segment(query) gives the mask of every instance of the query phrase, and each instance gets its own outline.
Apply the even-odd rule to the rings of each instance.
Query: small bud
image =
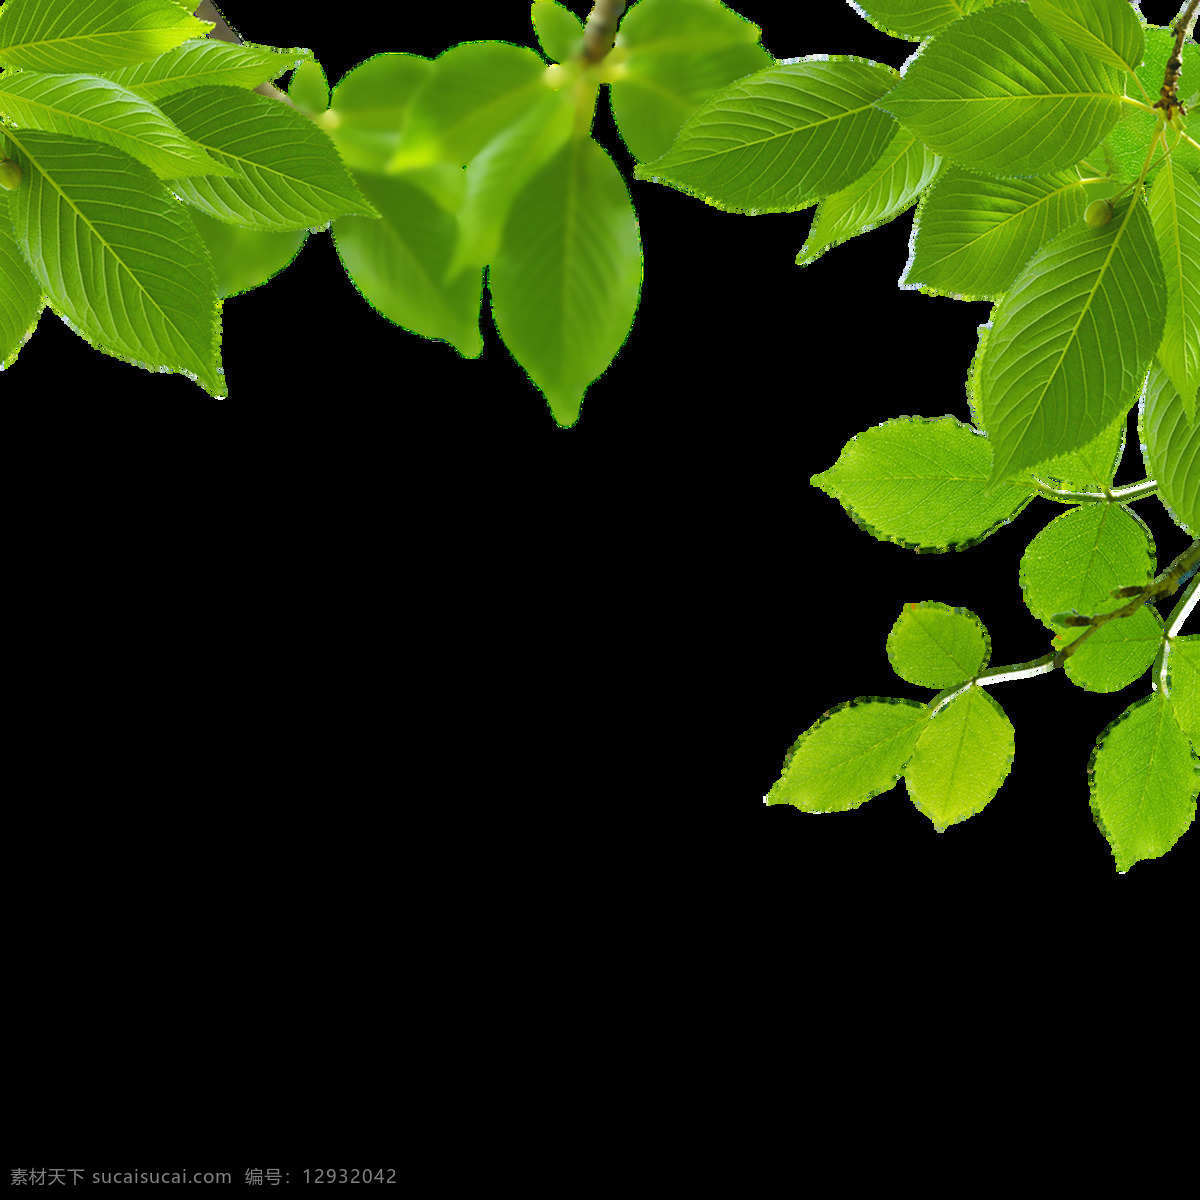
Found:
[[[1088,226],[1094,228],[1101,228],[1109,223],[1114,213],[1112,202],[1106,199],[1093,201],[1085,210],[1085,221]]]
[[[22,179],[22,172],[19,164],[10,160],[1,160],[0,165],[0,188],[11,191],[17,189]]]
[[[1055,612],[1050,619],[1052,624],[1062,627],[1072,627],[1090,625],[1091,621],[1090,617],[1081,614],[1069,612]]]

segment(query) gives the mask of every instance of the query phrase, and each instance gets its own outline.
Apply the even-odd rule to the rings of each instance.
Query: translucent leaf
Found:
[[[806,265],[816,260],[828,249],[890,221],[910,207],[940,171],[943,161],[908,131],[900,128],[880,159],[865,173],[847,187],[825,198],[819,202],[806,242],[796,258],[797,265]]]
[[[979,419],[994,447],[990,486],[1053,455],[1089,443],[1135,402],[1147,367],[1162,337],[1165,315],[1165,284],[1149,218],[1142,203],[1118,202],[1113,220],[1100,230],[1084,225],[1064,233],[1037,251],[993,310],[988,338],[980,351],[976,379]]]
[[[104,3],[64,3],[60,0],[6,0],[0,11],[0,65],[40,72],[98,72],[152,59],[191,38],[203,37],[213,27],[211,22],[200,21],[168,0],[116,0]]]
[[[32,334],[44,306],[42,289],[20,252],[5,211],[0,211],[0,370],[11,366],[24,344]]]
[[[773,66],[774,58],[759,44],[760,28],[726,6],[706,0],[657,0],[652,4],[634,4],[625,14],[618,29],[614,52],[624,56],[610,86],[610,102],[617,130],[636,160],[643,163],[665,155],[683,125],[707,99],[736,80]]]
[[[1124,451],[1127,419],[1127,414],[1121,413],[1108,428],[1090,443],[1037,464],[1032,475],[1049,487],[1069,492],[1099,492],[1112,485]],[[1059,503],[1078,503],[1066,498],[1060,500],[1039,491],[1040,496]]]
[[[404,124],[416,95],[433,77],[434,63],[413,54],[382,53],[352,68],[333,89],[330,109],[316,122],[330,134],[345,164],[354,171],[383,172],[396,153]]]
[[[969,15],[931,38],[906,65],[902,80],[878,103],[924,140],[934,151],[961,165],[1006,176],[1045,174],[1073,166],[1105,136],[1120,117],[1122,93],[1119,72],[1063,42],[1038,21],[1023,4],[1007,3]]]
[[[322,114],[328,109],[330,98],[330,91],[327,78],[320,63],[311,58],[298,66],[293,74],[286,93],[299,110],[306,115],[315,116]]]
[[[874,26],[892,36],[913,41],[924,40],[966,14],[991,6],[994,0],[859,0],[850,4]]]
[[[1157,360],[1151,367],[1139,409],[1138,428],[1147,474],[1158,483],[1158,496],[1174,520],[1194,537],[1200,535],[1200,420],[1189,422],[1181,398]]]
[[[476,358],[482,351],[479,317],[482,295],[482,271],[463,271],[454,281],[444,281],[457,238],[456,217],[405,176],[362,175],[358,181],[381,216],[380,221],[351,216],[333,221],[332,232],[338,254],[347,273],[366,301],[389,320],[421,336],[450,342],[465,358]]]
[[[1029,0],[1030,11],[1067,43],[1118,69],[1136,70],[1142,61],[1144,46],[1142,26],[1134,9],[1127,0]]]
[[[232,87],[205,87],[166,97],[160,103],[162,111],[213,158],[237,171],[233,178],[200,177],[173,181],[172,190],[181,198],[214,218],[247,228],[278,232],[318,226],[345,214],[378,216],[359,191],[329,138],[309,120],[282,102]]]
[[[847,812],[894,786],[905,769],[919,735],[929,718],[927,707],[910,700],[881,697],[859,697],[829,710],[797,739],[785,758],[783,773],[766,798],[768,804],[791,804],[805,812]]]
[[[188,213],[145,166],[113,147],[31,129],[8,133],[26,178],[14,196],[13,221],[17,243],[51,304],[90,345],[151,370],[162,368],[190,375],[213,396],[223,397],[227,391],[219,368],[220,310],[212,261]]]
[[[1054,612],[1074,610],[1089,615],[1115,610],[1126,602],[1109,595],[1114,588],[1146,584],[1155,573],[1155,548],[1148,527],[1124,504],[1082,504],[1057,515],[1029,543],[1020,562],[1020,580],[1024,600],[1031,613],[1049,629],[1055,630],[1051,617]],[[1060,636],[1065,643],[1079,636],[1083,630],[1072,630]],[[1089,638],[1089,643],[1099,636],[1098,632]]]
[[[577,420],[585,389],[607,368],[627,337],[638,305],[643,271],[638,224],[625,181],[605,150],[588,137],[572,137],[532,176],[513,200],[500,249],[488,271],[495,324],[510,352],[545,396],[557,424],[568,427]]]
[[[1167,692],[1176,720],[1195,749],[1200,748],[1200,634],[1194,635],[1182,635],[1172,638],[1167,666]]]
[[[159,178],[176,178],[192,175],[236,175],[234,169],[214,160],[179,130],[155,105],[109,79],[87,74],[45,74],[21,72],[0,74],[0,110],[19,127],[39,129],[110,144],[146,164]]]
[[[245,293],[262,285],[281,272],[295,260],[309,235],[308,229],[275,233],[244,229],[214,219],[197,210],[188,208],[187,213],[203,239],[214,265],[217,279],[217,295],[223,298]]]
[[[896,542],[910,548],[936,552],[965,549],[981,541],[1021,512],[1035,494],[1031,484],[1009,483],[989,497],[983,494],[991,457],[988,442],[982,435],[952,416],[938,418],[896,417],[855,436],[844,447],[836,463],[809,481],[840,502],[857,525],[880,540]]]
[[[686,122],[665,156],[635,168],[635,178],[667,183],[721,210],[751,213],[797,211],[849,185],[879,159],[896,133],[896,123],[872,103],[887,92],[896,75],[892,67],[842,55],[775,65],[739,80],[711,96]]]
[[[886,649],[893,668],[900,677],[918,686],[943,689],[973,678],[986,666],[990,656],[990,638],[984,624],[973,612],[934,601],[906,603],[889,634]]]
[[[986,690],[974,684],[941,708],[923,729],[904,772],[906,788],[916,808],[932,822],[938,833],[980,812],[995,795],[1010,771],[1015,755],[1015,729],[999,704]]]
[[[519,120],[504,130],[473,158],[466,169],[466,188],[463,200],[457,209],[459,228],[458,243],[448,271],[448,279],[467,267],[478,268],[492,261],[499,247],[501,234],[515,196],[533,174],[538,170],[565,144],[571,133],[575,109],[568,95],[561,92],[549,92]]]
[[[1119,872],[1124,874],[1134,863],[1166,855],[1193,822],[1200,788],[1200,765],[1164,694],[1160,690],[1133,703],[1100,734],[1089,763],[1091,813],[1110,846]]]
[[[1158,358],[1180,396],[1189,419],[1194,419],[1200,387],[1200,182],[1168,162],[1159,173],[1149,194],[1149,210],[1166,278],[1166,319],[1164,335],[1158,350]]]
[[[1087,691],[1107,693],[1120,690],[1138,680],[1151,665],[1162,645],[1164,621],[1151,605],[1144,605],[1132,615],[1107,622],[1088,637],[1086,644],[1065,661],[1064,669],[1071,682]],[[1082,634],[1080,630],[1073,630],[1061,639],[1069,642]],[[1055,641],[1056,650],[1062,642]]]
[[[1004,179],[981,175],[958,167],[946,167],[923,198],[915,218],[911,254],[900,286],[918,287],[934,295],[950,295],[963,300],[995,299],[1005,292],[1038,249],[1061,232],[1081,224],[1088,198],[1074,171],[1019,179]]]
[[[563,63],[578,53],[582,45],[584,26],[580,18],[556,0],[534,0],[531,13],[533,25],[538,41],[550,63]]]
[[[464,43],[448,49],[433,62],[434,72],[425,87],[415,96],[388,170],[399,171],[436,162],[464,166],[484,145],[523,114],[544,93],[546,65],[534,50],[494,41]]]
[[[312,57],[312,51],[302,48],[279,50],[249,43],[236,44],[218,40],[202,39],[187,42],[147,62],[101,72],[106,77],[146,100],[156,103],[165,96],[203,86],[226,85],[249,89],[273,80]]]

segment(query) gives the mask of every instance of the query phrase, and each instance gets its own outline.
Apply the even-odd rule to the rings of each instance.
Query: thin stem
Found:
[[[619,20],[626,7],[625,0],[595,0],[593,9],[587,20],[584,34],[582,56],[584,60],[593,65],[600,62],[612,49],[614,38]]]

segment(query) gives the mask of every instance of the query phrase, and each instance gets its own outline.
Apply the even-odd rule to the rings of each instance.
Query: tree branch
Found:
[[[596,0],[587,21],[584,36],[582,56],[588,63],[595,64],[599,62],[610,52],[619,20],[626,7],[625,0]]]

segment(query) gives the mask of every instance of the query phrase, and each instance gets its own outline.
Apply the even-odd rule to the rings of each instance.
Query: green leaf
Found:
[[[217,280],[217,295],[222,299],[247,292],[262,285],[281,272],[296,259],[309,235],[308,229],[276,233],[240,228],[218,221],[195,209],[188,209],[188,215],[200,234],[213,262]]]
[[[1054,457],[1039,464],[1033,476],[1050,487],[1072,493],[1083,492],[1098,493],[1112,485],[1125,448],[1127,415],[1121,412],[1099,436],[1084,446]],[[1057,503],[1075,504],[1075,500],[1050,496],[1039,489],[1038,495]]]
[[[314,58],[299,64],[293,74],[286,93],[300,111],[309,116],[323,114],[328,108],[330,100],[330,90],[324,70]]]
[[[161,178],[175,178],[192,175],[235,175],[234,170],[214,160],[180,131],[156,106],[111,80],[90,74],[3,73],[0,77],[0,111],[20,128],[32,128],[110,144],[144,163]]]
[[[197,178],[173,181],[172,188],[180,198],[215,218],[247,228],[278,232],[322,225],[335,217],[348,214],[378,215],[361,194],[328,137],[308,119],[281,102],[233,87],[205,87],[163,98],[161,110],[214,159],[235,169],[235,178]]]
[[[214,24],[196,19],[169,0],[106,0],[102,3],[65,3],[61,0],[6,0],[0,11],[0,65],[50,73],[99,72],[152,59],[189,39],[203,37]]]
[[[940,171],[943,162],[913,135],[901,127],[881,157],[865,174],[845,188],[820,201],[806,241],[796,258],[797,265],[806,265],[816,260],[828,249],[890,221],[910,207]]]
[[[791,804],[805,812],[840,812],[852,810],[874,796],[891,789],[899,779],[928,720],[928,707],[910,700],[881,697],[858,697],[828,711],[798,738],[785,758],[783,773],[766,797],[767,804]]]
[[[35,130],[7,131],[26,177],[10,204],[17,243],[56,313],[66,319],[77,333],[98,349],[151,370],[164,369],[188,374],[216,398],[227,392],[219,365],[220,311],[213,265],[189,214],[144,165],[113,147]]]
[[[1148,198],[1149,211],[1162,261],[1166,280],[1166,318],[1164,335],[1158,350],[1158,358],[1182,399],[1189,420],[1195,418],[1200,381],[1200,184],[1196,178],[1176,169],[1170,159],[1157,176]]]
[[[946,688],[973,678],[986,666],[990,656],[990,638],[984,624],[973,612],[934,601],[907,603],[890,631],[886,646],[888,656],[897,675],[909,682],[923,687]]]
[[[346,165],[354,171],[383,172],[396,153],[402,129],[415,97],[433,76],[434,63],[413,54],[382,53],[351,69],[333,89],[330,109],[317,119],[317,124],[329,133]]]
[[[628,336],[639,300],[642,275],[641,247],[637,220],[624,179],[606,151],[589,138],[572,137],[529,179],[513,201],[499,251],[489,270],[494,320],[506,346],[546,397],[557,424],[570,427],[577,419],[586,387],[604,372]]]
[[[879,101],[879,107],[893,114],[939,154],[954,162],[996,175],[1012,176],[1045,174],[1073,166],[1107,134],[1119,118],[1122,105],[1120,77],[1115,69],[1068,45],[1040,24],[1023,3],[1004,3],[963,18],[935,36],[910,60],[898,85]]]
[[[1060,233],[1081,223],[1088,198],[1073,171],[1029,178],[998,178],[985,176],[956,167],[947,167],[922,199],[916,214],[911,256],[900,286],[919,287],[928,293],[968,300],[995,299],[1004,293],[1037,250]]]
[[[1122,186],[1134,182],[1139,176],[1156,127],[1157,116],[1131,104],[1123,104],[1121,119],[1092,157],[1096,166],[1111,169],[1115,181]],[[1136,73],[1136,78],[1125,75],[1125,94],[1142,104],[1148,104],[1157,99],[1163,81],[1166,62],[1173,52],[1174,37],[1169,29],[1148,25],[1143,31],[1145,40],[1145,60]],[[1186,80],[1200,78],[1200,48],[1190,39],[1183,47],[1182,62],[1181,96],[1188,86]],[[1181,139],[1171,152],[1176,170],[1195,172],[1200,167],[1200,151]],[[1146,178],[1152,180],[1160,169],[1164,159],[1160,148]]]
[[[400,171],[437,162],[463,166],[503,129],[515,121],[540,98],[546,87],[546,65],[532,49],[493,41],[461,44],[447,50],[435,60],[433,75],[413,100],[388,171]]]
[[[1200,747],[1200,635],[1179,635],[1171,639],[1167,664],[1167,678],[1166,691],[1177,722],[1195,749]]]
[[[1052,456],[1090,442],[1135,402],[1148,364],[1162,338],[1165,315],[1165,283],[1151,224],[1143,205],[1127,198],[1117,203],[1115,218],[1101,230],[1082,226],[1064,233],[1037,251],[993,310],[990,330],[980,351],[976,384],[980,421],[992,442],[993,458],[989,487]]]
[[[1171,849],[1195,819],[1197,794],[1200,790],[1200,767],[1166,697],[1159,691],[1132,703],[1099,736],[1089,764],[1090,806],[1097,825],[1111,847],[1118,872],[1125,873],[1136,862],[1160,857]]]
[[[656,0],[653,4],[637,3],[625,13],[617,34],[614,53],[625,55],[610,84],[610,102],[618,132],[637,161],[646,162],[664,155],[687,120],[713,95],[739,79],[774,65],[774,58],[759,44],[760,28],[729,8],[706,0]]]
[[[987,498],[983,493],[991,459],[988,439],[950,415],[938,418],[902,417],[889,420],[851,438],[832,467],[812,477],[811,483],[841,503],[854,522],[877,539],[927,551],[963,550],[979,542],[1018,515],[1033,497],[1031,484],[1009,483]]]
[[[449,342],[466,358],[476,358],[482,351],[479,317],[482,293],[482,271],[464,272],[448,284],[444,280],[457,235],[457,219],[408,178],[362,174],[358,181],[383,219],[376,221],[353,216],[340,218],[331,226],[337,252],[347,273],[366,301],[387,319],[419,335]]]
[[[851,184],[879,159],[896,133],[896,123],[872,103],[888,90],[896,72],[883,65],[844,55],[776,65],[735,82],[710,97],[688,120],[664,157],[635,167],[635,178],[667,183],[721,210],[752,213],[797,211]]]
[[[532,22],[539,43],[548,59],[553,63],[562,63],[575,56],[581,49],[585,26],[578,16],[555,0],[534,0],[531,13]]]
[[[565,143],[571,134],[574,110],[569,96],[561,92],[549,92],[520,119],[503,131],[471,160],[466,170],[466,192],[457,212],[459,224],[458,243],[448,271],[448,279],[467,267],[479,268],[493,260],[500,245],[501,234],[515,196],[533,174],[545,164]]]
[[[1139,412],[1138,428],[1147,473],[1158,483],[1158,496],[1172,518],[1193,537],[1200,536],[1200,421],[1188,421],[1182,400],[1158,361],[1151,365]]]
[[[914,41],[924,40],[967,14],[991,6],[994,0],[858,0],[853,6],[862,12],[872,25],[894,37]]]
[[[1155,573],[1155,548],[1147,526],[1125,505],[1092,503],[1079,505],[1057,515],[1030,541],[1021,559],[1019,576],[1025,603],[1034,617],[1053,631],[1052,614],[1072,610],[1089,615],[1112,611],[1127,602],[1110,596],[1113,588],[1147,584]],[[1060,636],[1064,643],[1075,639],[1083,630],[1072,630]],[[1098,631],[1087,644],[1099,637]]]
[[[1065,660],[1064,668],[1067,676],[1073,684],[1087,691],[1105,693],[1119,691],[1139,679],[1152,664],[1163,642],[1164,621],[1151,605],[1144,605],[1131,616],[1112,620],[1099,627],[1079,650]],[[1063,644],[1075,640],[1083,632],[1075,630],[1062,638]]]
[[[0,370],[10,367],[33,332],[44,307],[44,299],[41,287],[20,252],[8,216],[9,204],[0,200]]]
[[[1028,0],[1030,11],[1065,42],[1118,69],[1133,71],[1141,64],[1144,51],[1144,37],[1137,13],[1127,0]]]
[[[1009,773],[1015,756],[1015,732],[1010,720],[996,700],[978,685],[972,685],[941,708],[923,729],[904,772],[906,787],[916,808],[932,822],[937,833],[980,812],[995,795]]]
[[[278,78],[287,71],[312,59],[312,51],[307,49],[278,50],[248,43],[234,44],[223,41],[203,39],[188,42],[161,55],[151,61],[99,73],[146,100],[156,103],[165,96],[203,86],[226,85],[249,89]]]

